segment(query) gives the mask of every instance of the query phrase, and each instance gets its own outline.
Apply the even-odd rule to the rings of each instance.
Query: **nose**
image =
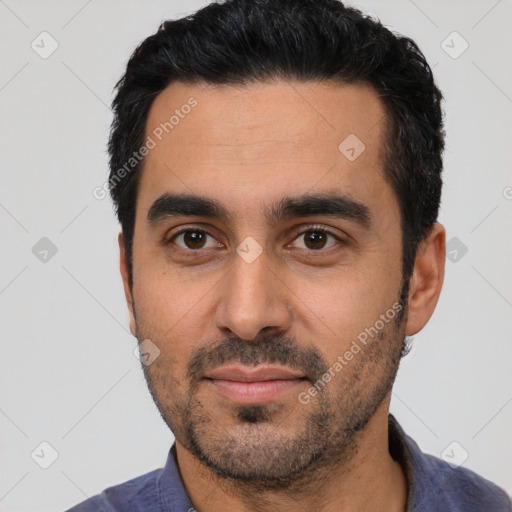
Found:
[[[288,300],[290,292],[276,270],[270,268],[264,251],[256,260],[249,263],[237,254],[234,258],[231,269],[219,290],[220,296],[215,318],[217,328],[226,335],[233,334],[242,339],[250,341],[256,338],[261,330],[270,331],[285,332],[289,330],[292,320],[290,305]]]

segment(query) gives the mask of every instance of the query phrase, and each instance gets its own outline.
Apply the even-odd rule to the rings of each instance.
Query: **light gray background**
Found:
[[[190,1],[40,1],[0,0],[1,67],[0,102],[2,120],[0,214],[2,249],[0,268],[0,301],[2,317],[0,424],[1,430],[0,511],[19,512],[63,510],[108,487],[162,466],[173,439],[151,400],[138,360],[132,355],[137,341],[130,335],[118,266],[117,225],[109,199],[95,200],[91,191],[104,183],[107,175],[106,143],[111,116],[109,108],[113,87],[134,47],[157,29],[162,20],[192,12],[206,2]],[[445,285],[436,312],[427,327],[414,338],[414,347],[400,368],[391,410],[423,450],[438,456],[455,440],[448,453],[459,460],[470,454],[463,464],[512,492],[512,377],[512,254],[511,95],[511,1],[445,2],[404,0],[391,2],[364,1],[352,3],[381,19],[385,25],[415,39],[428,58],[445,97],[447,141],[441,218],[450,238],[455,237],[468,248],[455,262],[448,260]],[[49,32],[60,47],[45,60],[30,47],[43,30]],[[455,30],[470,44],[467,50],[455,60],[440,45]],[[39,260],[31,250],[42,237],[49,238],[59,251],[45,263]],[[52,455],[40,442],[49,442],[59,454],[49,469],[42,469],[30,456],[42,463]],[[452,53],[461,50],[462,39],[452,36],[447,41]]]

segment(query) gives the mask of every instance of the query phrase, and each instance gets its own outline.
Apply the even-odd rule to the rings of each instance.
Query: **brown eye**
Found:
[[[328,248],[336,245],[336,241],[340,242],[340,239],[329,231],[322,229],[310,229],[301,233],[295,240],[304,239],[303,246],[299,246],[299,248],[311,250],[315,251]],[[334,243],[331,243],[331,245],[325,245],[328,243],[329,237],[334,239]]]
[[[308,248],[313,249],[321,249],[325,246],[327,239],[327,235],[324,233],[318,231],[306,232],[304,239],[305,244]]]
[[[169,242],[174,242],[181,248],[187,250],[196,250],[213,247],[216,245],[215,242],[209,246],[206,246],[207,240],[208,237],[212,238],[207,232],[200,230],[183,230],[172,237]],[[181,244],[176,242],[180,239]]]

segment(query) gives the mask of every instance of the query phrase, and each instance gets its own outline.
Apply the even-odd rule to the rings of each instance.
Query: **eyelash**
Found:
[[[339,244],[343,244],[344,242],[340,237],[331,231],[323,227],[316,225],[311,225],[304,230],[296,234],[293,241],[309,232],[321,233],[333,237]],[[163,241],[164,246],[170,245],[180,235],[191,232],[204,234],[215,239],[215,237],[205,230],[197,228],[187,228],[173,234],[169,239]],[[201,249],[185,249],[178,246],[179,250],[189,253],[196,253],[203,252],[213,248]],[[326,252],[334,246],[332,246],[325,249],[323,248],[315,250],[301,249],[313,253]]]

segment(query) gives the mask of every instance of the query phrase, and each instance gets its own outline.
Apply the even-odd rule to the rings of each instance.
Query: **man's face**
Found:
[[[384,141],[384,108],[371,89],[361,86],[277,82],[239,87],[172,84],[154,100],[145,131],[157,144],[146,157],[138,192],[133,252],[133,298],[135,333],[140,342],[149,338],[161,353],[144,371],[154,400],[178,442],[219,475],[247,481],[286,481],[349,453],[356,435],[387,402],[400,358],[405,330],[398,314],[402,274],[400,213],[397,199],[384,177],[381,154]],[[165,200],[165,193],[201,196],[222,206],[210,214],[188,202],[178,214],[171,212],[178,202]],[[178,110],[180,114],[164,132],[160,127]],[[183,108],[193,97],[197,104],[192,108]],[[300,199],[278,210],[290,198]],[[307,201],[307,196],[318,196],[316,202]],[[338,198],[326,203],[327,196]]]

